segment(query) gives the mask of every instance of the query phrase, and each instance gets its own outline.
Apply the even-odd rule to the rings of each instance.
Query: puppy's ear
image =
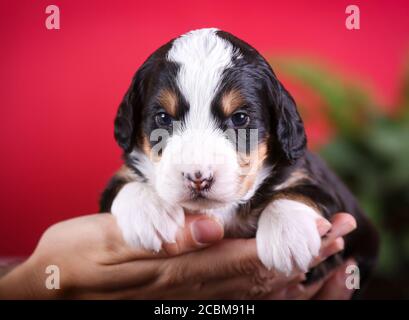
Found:
[[[119,106],[114,123],[114,137],[121,148],[127,153],[131,152],[135,144],[139,128],[138,125],[141,114],[144,101],[145,81],[144,77],[147,77],[147,63],[145,63],[136,73],[133,78],[130,86]]]
[[[278,93],[276,101],[275,128],[275,133],[276,141],[278,144],[279,150],[282,154],[282,156],[287,162],[292,163],[303,155],[305,151],[307,142],[303,122],[297,110],[296,104],[293,98],[283,86],[281,83],[278,83]]]
[[[134,114],[131,96],[130,90],[129,89],[119,107],[117,113],[114,123],[114,135],[116,140],[119,145],[125,152],[129,152],[132,147],[134,143],[135,136],[134,119]]]

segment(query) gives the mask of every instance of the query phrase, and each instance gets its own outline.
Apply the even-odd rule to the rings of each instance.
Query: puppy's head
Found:
[[[129,163],[142,173],[165,201],[181,205],[191,210],[221,207],[249,199],[274,165],[291,163],[303,155],[306,143],[304,129],[293,99],[279,82],[265,59],[252,47],[228,33],[214,29],[203,29],[190,32],[164,45],[151,55],[137,72],[119,108],[115,123],[115,138],[124,151]]]

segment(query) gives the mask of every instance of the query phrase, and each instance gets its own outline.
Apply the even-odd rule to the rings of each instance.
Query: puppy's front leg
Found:
[[[178,206],[168,204],[161,199],[158,196],[151,186],[144,182],[134,181],[124,185],[115,198],[112,204],[111,211],[116,218],[124,238],[127,243],[133,247],[157,251],[161,250],[162,242],[173,243],[175,239],[178,228],[184,226],[184,213],[182,208]]]
[[[320,217],[315,209],[301,202],[288,199],[277,199],[269,204],[263,211],[259,219],[256,237],[258,254],[260,259],[267,268],[276,270],[281,273],[288,275],[297,267],[302,271],[306,272],[313,258],[318,255],[321,244],[321,239],[317,229],[316,220]]]

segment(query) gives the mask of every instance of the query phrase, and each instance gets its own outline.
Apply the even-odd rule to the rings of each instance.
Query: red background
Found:
[[[0,78],[1,105],[0,110],[0,255],[17,255],[30,253],[44,230],[52,223],[78,215],[96,212],[99,194],[110,176],[120,164],[120,151],[113,139],[113,120],[117,107],[136,69],[151,52],[168,40],[192,29],[214,26],[231,32],[258,48],[262,53],[285,54],[313,57],[336,67],[371,87],[379,99],[387,105],[392,105],[397,95],[401,73],[409,42],[409,1],[401,1],[209,1],[2,1],[0,5],[0,61],[1,65]],[[358,4],[361,11],[361,31],[348,31],[345,27],[345,7],[350,4]],[[57,4],[61,11],[61,29],[57,31],[45,29],[45,7],[50,4]]]

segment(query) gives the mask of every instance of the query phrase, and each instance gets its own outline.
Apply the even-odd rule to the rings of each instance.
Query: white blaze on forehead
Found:
[[[223,71],[231,66],[234,53],[234,49],[233,45],[216,34],[219,29],[212,28],[192,31],[176,39],[173,43],[172,47],[168,53],[168,59],[179,64],[180,68],[177,77],[177,82],[179,89],[187,101],[190,107],[186,123],[187,127],[193,129],[208,128],[212,127],[210,107],[212,101],[220,83]]]

